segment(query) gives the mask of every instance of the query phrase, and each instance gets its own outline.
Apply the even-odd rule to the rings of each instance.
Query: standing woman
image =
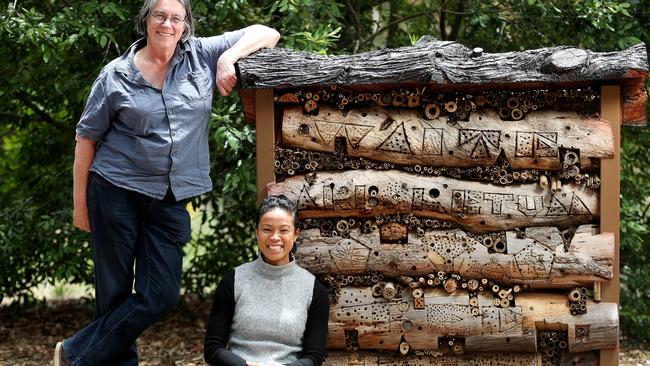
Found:
[[[190,219],[185,207],[188,199],[211,190],[212,186],[209,176],[208,123],[214,89],[218,89],[221,95],[229,95],[237,82],[234,65],[239,59],[263,47],[274,47],[279,38],[279,32],[259,24],[213,37],[197,38],[193,36],[194,24],[189,0],[145,0],[137,18],[136,30],[145,37],[135,42],[123,55],[106,65],[94,83],[84,111],[76,129],[76,146],[73,172],[74,186],[74,226],[91,232],[94,256],[96,293],[94,321],[71,337],[56,345],[54,365],[138,365],[135,341],[141,333],[173,308],[178,301],[183,252],[182,247],[190,238]]]
[[[223,278],[219,284],[214,297],[213,306],[207,328],[204,349],[205,361],[211,365],[228,366],[262,366],[267,365],[320,366],[324,358],[328,321],[329,302],[327,292],[312,274],[297,265],[292,253],[294,242],[299,233],[297,210],[285,195],[267,197],[258,209],[256,234],[260,255],[256,260],[237,267]]]

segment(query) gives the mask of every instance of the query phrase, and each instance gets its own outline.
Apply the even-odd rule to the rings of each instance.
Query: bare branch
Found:
[[[454,11],[455,15],[454,21],[452,25],[451,31],[449,35],[449,39],[453,40],[457,40],[458,35],[463,18],[464,14],[465,2],[465,0],[460,0],[458,4],[457,8],[455,12]]]
[[[58,130],[63,133],[71,133],[71,129],[56,120],[45,111],[38,105],[31,100],[28,95],[23,92],[17,94],[18,99],[35,112],[37,113],[44,122],[52,126]]]
[[[359,48],[363,48],[369,43],[377,36],[391,27],[411,19],[416,18],[422,16],[432,14],[428,11],[424,11],[426,12],[421,12],[410,15],[399,19],[384,26],[380,28],[367,38],[361,42]]]
[[[356,36],[356,38],[353,49],[353,53],[359,52],[358,51],[361,39],[361,31],[360,20],[358,15],[356,11],[353,7],[350,1],[351,0],[346,0],[347,5],[353,16],[354,21],[354,25]]]
[[[439,22],[439,26],[440,36],[441,40],[445,40],[447,39],[446,34],[446,13],[444,10],[446,4],[443,1],[443,3],[440,10]]]

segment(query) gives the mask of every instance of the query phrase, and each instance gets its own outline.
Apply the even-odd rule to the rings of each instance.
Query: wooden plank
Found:
[[[260,203],[267,196],[266,185],[275,182],[274,161],[275,139],[275,125],[273,95],[272,89],[259,89],[255,91],[255,109],[258,113],[256,121],[256,167],[257,189],[257,202]]]
[[[469,120],[451,124],[440,118],[428,121],[417,109],[386,109],[379,107],[353,109],[346,113],[330,106],[321,105],[318,115],[304,115],[302,105],[285,108],[282,129],[282,144],[286,146],[333,153],[336,147],[335,141],[342,138],[346,141],[348,157],[369,159],[403,165],[416,164],[439,167],[486,167],[494,165],[502,152],[513,169],[559,170],[563,159],[561,148],[579,151],[581,170],[589,169],[592,158],[610,158],[614,150],[611,129],[608,122],[595,117],[581,117],[575,112],[542,111],[530,112],[525,119],[517,121],[502,121],[495,109],[482,109],[478,112],[471,113]]]
[[[346,236],[323,236],[320,229],[301,230],[296,257],[301,266],[316,274],[364,275],[373,272],[381,273],[387,277],[396,277],[401,275],[422,276],[440,271],[457,274],[464,278],[487,278],[492,281],[508,284],[527,284],[537,288],[589,286],[595,281],[609,280],[612,276],[612,266],[614,254],[614,233],[595,234],[583,233],[575,235],[567,251],[558,229],[553,227],[539,228],[543,236],[518,239],[516,233],[508,231],[503,239],[500,235],[472,235],[460,229],[440,230],[426,230],[421,234],[409,232],[408,240],[401,244],[382,244],[379,230],[365,233],[358,227],[349,230]],[[503,246],[499,253],[488,251],[488,243],[492,249],[496,243]],[[544,240],[552,236],[554,240]]]
[[[604,86],[601,90],[601,115],[612,123],[612,129],[614,138],[615,154],[612,159],[605,159],[601,161],[601,209],[607,214],[600,218],[600,226],[602,230],[615,233],[615,254],[613,267],[614,276],[610,282],[603,284],[602,289],[602,295],[603,301],[619,303],[620,299],[620,279],[619,275],[620,241],[620,127],[622,116],[620,86]],[[601,366],[618,365],[618,348],[614,351],[602,351],[600,361]]]
[[[412,350],[436,350],[439,346],[438,341],[444,337],[462,338],[466,352],[484,352],[496,349],[505,352],[538,352],[537,337],[538,330],[553,329],[568,331],[567,343],[569,352],[582,352],[594,350],[615,348],[618,340],[618,312],[616,303],[595,303],[587,300],[587,314],[571,316],[566,295],[547,293],[518,293],[514,300],[517,305],[503,308],[493,306],[492,298],[480,292],[477,296],[478,315],[473,315],[468,294],[449,293],[441,289],[424,289],[424,307],[420,309],[414,306],[413,290],[407,287],[395,299],[374,298],[370,287],[343,287],[338,302],[330,307],[327,348],[342,349],[351,346],[346,341],[346,334],[354,330],[358,341],[355,345],[362,349],[397,349],[402,341],[407,342]],[[586,334],[581,330],[586,328]]]
[[[321,172],[291,177],[280,183],[268,184],[269,195],[284,194],[297,204],[301,218],[318,217],[373,217],[378,214],[412,213],[416,216],[450,221],[473,233],[481,233],[530,226],[554,226],[565,228],[569,226],[588,223],[599,216],[598,192],[575,182],[563,184],[561,191],[543,190],[536,184],[515,184],[505,187],[479,182],[472,182],[442,177],[426,177],[394,170],[384,171],[367,171],[351,170],[338,173]]]
[[[641,43],[620,52],[595,52],[568,47],[544,48],[519,52],[493,53],[475,53],[458,42],[437,40],[425,35],[416,45],[349,55],[322,55],[279,48],[261,50],[239,61],[240,79],[244,88],[256,88],[340,84],[376,84],[406,82],[445,84],[467,83],[474,84],[544,82],[595,80],[618,80],[630,77],[638,78],[648,73],[648,65],[645,45]]]

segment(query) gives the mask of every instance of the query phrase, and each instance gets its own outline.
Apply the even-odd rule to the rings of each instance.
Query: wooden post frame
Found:
[[[256,164],[257,186],[257,200],[258,204],[267,196],[266,187],[267,184],[275,182],[274,163],[275,132],[273,89],[258,89],[255,91],[256,131]]]
[[[620,131],[622,111],[621,106],[621,92],[619,86],[602,86],[601,91],[601,116],[610,122],[614,140],[615,153],[613,158],[601,160],[601,212],[600,225],[603,232],[615,233],[615,245],[613,269],[614,277],[602,285],[602,300],[606,302],[620,303],[620,265],[619,261],[620,255]],[[618,348],[614,350],[601,350],[600,366],[618,365]]]

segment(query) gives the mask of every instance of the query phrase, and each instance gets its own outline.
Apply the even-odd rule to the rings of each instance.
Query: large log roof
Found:
[[[254,94],[250,89],[265,88],[310,87],[336,85],[364,88],[373,87],[425,84],[435,89],[446,90],[499,88],[503,89],[538,88],[567,88],[601,84],[612,84],[621,85],[623,98],[633,99],[642,112],[623,120],[625,124],[645,125],[645,106],[647,99],[644,80],[648,73],[647,51],[643,43],[618,52],[598,52],[567,46],[501,53],[489,53],[477,48],[471,49],[457,42],[437,40],[429,36],[424,36],[415,45],[391,49],[385,49],[350,55],[324,55],[280,48],[260,50],[238,62],[239,77],[242,85],[241,93],[247,120],[253,120]]]
[[[239,68],[243,88],[274,88],[290,86],[305,86],[339,84],[375,84],[409,82],[444,84],[527,83],[543,82],[615,80],[644,77],[649,72],[645,44],[639,44],[619,52],[595,52],[567,46],[503,53],[490,53],[470,49],[457,42],[436,40],[427,36],[422,38],[413,46],[379,50],[351,55],[330,56],[279,48],[262,50],[240,61]]]

